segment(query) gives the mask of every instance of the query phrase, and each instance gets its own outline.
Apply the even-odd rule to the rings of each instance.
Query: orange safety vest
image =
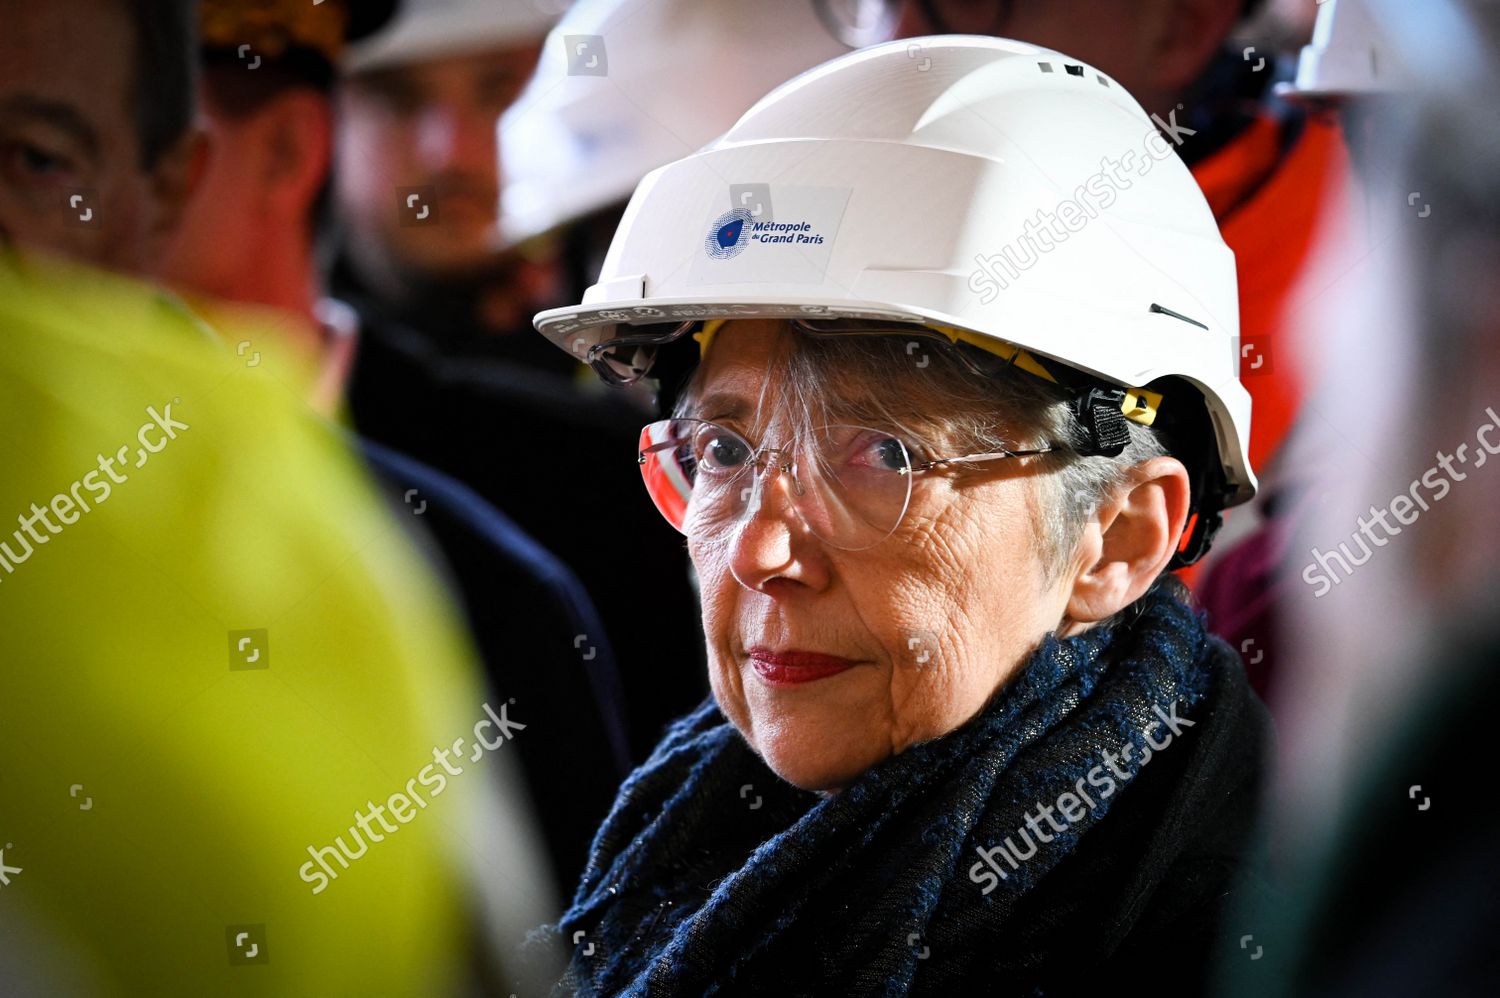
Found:
[[[1284,124],[1265,112],[1230,143],[1191,168],[1220,226],[1222,235],[1236,256],[1241,320],[1241,378],[1253,401],[1249,449],[1250,465],[1259,474],[1277,450],[1296,417],[1304,387],[1288,315],[1288,300],[1309,258],[1323,213],[1320,207],[1341,191],[1349,172],[1348,154],[1336,123],[1319,116],[1308,116],[1291,147],[1283,148]]]

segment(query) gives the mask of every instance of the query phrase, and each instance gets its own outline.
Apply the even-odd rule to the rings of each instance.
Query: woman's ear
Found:
[[[1117,492],[1101,504],[1093,519],[1085,525],[1078,549],[1066,616],[1077,623],[1092,623],[1109,618],[1141,596],[1166,567],[1179,546],[1188,513],[1190,498],[1189,476],[1184,466],[1176,458],[1156,457],[1137,465]]]

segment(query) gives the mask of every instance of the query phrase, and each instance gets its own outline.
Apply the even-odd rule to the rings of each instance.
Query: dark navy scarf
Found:
[[[1125,622],[1064,640],[1047,637],[1017,676],[963,727],[889,757],[831,799],[799,790],[776,777],[709,700],[673,726],[647,762],[627,780],[597,837],[571,908],[536,934],[571,948],[572,964],[554,994],[733,995],[1053,994],[1085,989],[1133,971],[1166,975],[1181,985],[1198,975],[1235,876],[1255,803],[1268,725],[1263,708],[1246,687],[1239,659],[1168,589],[1143,596]]]

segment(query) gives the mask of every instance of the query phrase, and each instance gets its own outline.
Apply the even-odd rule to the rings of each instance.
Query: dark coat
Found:
[[[516,752],[559,885],[575,882],[594,834],[630,765],[620,679],[609,641],[592,604],[571,572],[508,519],[467,488],[443,474],[368,440],[358,444],[370,467],[388,487],[398,517],[432,543],[430,554],[455,591],[484,666],[486,686],[500,701],[515,700],[509,716],[526,725],[524,736],[507,743],[506,750]]]
[[[350,409],[361,435],[412,456],[458,479],[510,518],[576,575],[598,610],[621,668],[625,708],[631,720],[632,763],[644,758],[670,721],[689,711],[708,692],[702,632],[683,539],[655,511],[642,485],[636,455],[640,427],[655,417],[590,378],[592,392],[556,367],[577,367],[533,330],[516,332],[551,361],[549,367],[514,359],[446,353],[442,341],[398,320],[371,300],[350,292],[348,300],[361,314],[361,336],[349,387]]]

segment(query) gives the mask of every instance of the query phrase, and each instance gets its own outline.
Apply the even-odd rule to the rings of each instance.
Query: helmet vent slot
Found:
[[[1051,62],[1038,62],[1041,72],[1046,73],[1053,73],[1054,71]]]
[[[1065,67],[1067,73],[1073,76],[1080,77],[1084,76],[1084,69],[1082,65],[1072,64],[1066,64]]]
[[[1175,318],[1207,330],[1209,327],[1204,323],[1155,303],[1150,303],[1149,312],[1154,313],[1161,314]]]

